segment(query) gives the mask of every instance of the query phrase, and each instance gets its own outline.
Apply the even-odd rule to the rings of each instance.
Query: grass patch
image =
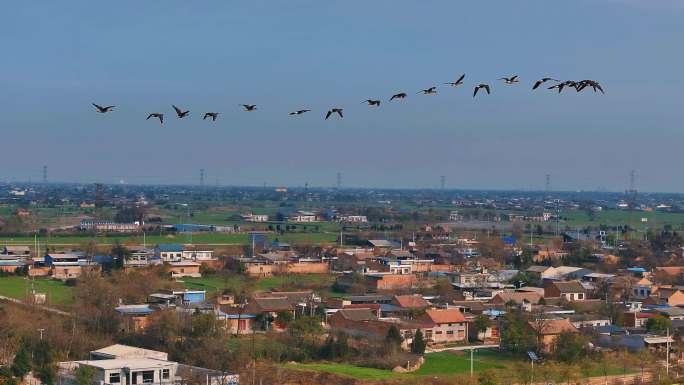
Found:
[[[42,279],[37,279],[29,280],[24,277],[14,276],[9,276],[5,277],[0,277],[0,295],[22,300],[26,300],[26,295],[32,288],[38,292],[42,292],[47,294],[47,299],[48,305],[53,305],[57,306],[67,304],[73,302],[73,287],[69,286],[58,280]]]
[[[409,376],[432,376],[439,375],[446,376],[463,374],[470,372],[470,357],[468,352],[437,352],[425,354],[426,361],[417,371],[410,373],[395,373],[390,370],[362,367],[354,365],[341,363],[316,363],[286,364],[288,368],[332,373],[363,380],[379,380],[397,378],[405,378]],[[491,369],[503,369],[517,359],[495,351],[479,351],[474,354],[473,368],[475,372]]]
[[[198,278],[184,278],[183,283],[187,288],[205,290],[209,293],[216,293],[221,292],[225,289],[238,293],[247,289],[252,288],[258,291],[269,291],[285,287],[326,287],[332,285],[334,278],[332,275],[322,274],[293,274],[257,279],[253,279],[240,275],[209,276]]]

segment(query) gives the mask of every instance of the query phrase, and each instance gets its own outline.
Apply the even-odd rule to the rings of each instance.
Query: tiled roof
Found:
[[[429,303],[420,295],[398,295],[394,297],[395,302],[402,308],[424,308],[429,306]]]
[[[367,308],[361,308],[357,309],[342,309],[337,312],[346,319],[356,321],[360,321],[373,320],[377,319],[376,313],[372,310]]]
[[[455,309],[435,309],[433,310],[427,310],[426,315],[430,320],[436,324],[453,323],[460,323],[466,321],[464,316],[459,310]]]
[[[551,284],[558,288],[561,293],[576,293],[585,291],[584,287],[577,281],[558,281]]]

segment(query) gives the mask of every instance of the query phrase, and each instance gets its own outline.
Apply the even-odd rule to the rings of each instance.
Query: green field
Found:
[[[358,379],[375,380],[398,378],[409,376],[431,376],[440,375],[447,376],[468,373],[470,369],[470,357],[468,352],[459,353],[443,352],[425,354],[426,361],[417,371],[410,373],[395,373],[390,370],[362,367],[348,364],[336,363],[318,363],[286,364],[288,368],[334,373]],[[500,369],[505,368],[507,364],[515,361],[510,356],[494,351],[479,351],[474,354],[473,368],[475,372],[491,369]]]
[[[143,244],[143,240],[148,245],[175,243],[184,243],[215,245],[248,245],[248,237],[247,233],[186,233],[181,233],[174,235],[157,235],[149,234],[143,239],[143,235],[135,236],[116,235],[108,236],[63,236],[39,237],[38,241],[41,246],[48,245],[61,245],[78,246],[93,241],[100,245],[110,245],[118,241],[124,244]],[[334,243],[338,238],[338,233],[302,233],[294,232],[280,235],[274,234],[267,234],[270,240],[278,239],[283,242],[298,244],[309,244]],[[11,245],[34,245],[34,237],[0,237],[0,243]]]
[[[672,213],[653,211],[654,212],[613,210],[606,210],[596,213],[595,217],[593,221],[585,211],[574,210],[572,211],[563,211],[560,216],[568,219],[560,224],[563,226],[566,225],[570,227],[593,226],[603,225],[610,226],[628,225],[631,227],[641,230],[647,228],[660,228],[666,225],[670,225],[676,230],[684,229],[684,213]],[[641,218],[646,218],[648,222],[642,222]]]
[[[216,293],[228,289],[233,292],[241,292],[243,289],[252,287],[259,291],[268,291],[278,289],[283,287],[302,286],[320,286],[322,287],[332,285],[335,279],[331,275],[319,274],[298,274],[296,275],[287,275],[256,279],[251,279],[247,277],[239,275],[213,276],[198,278],[184,278],[183,282],[186,287],[190,289],[205,290],[209,293]]]
[[[370,368],[341,363],[308,363],[286,364],[285,367],[294,369],[333,373],[361,380],[381,380],[403,378],[411,376],[454,376],[470,373],[470,356],[468,351],[462,352],[438,352],[425,354],[425,362],[417,371],[410,373],[396,373],[389,370]],[[521,360],[504,353],[492,350],[481,350],[474,352],[473,369],[475,373],[491,369],[502,369],[511,368],[513,363],[522,362],[528,365],[528,360]],[[624,373],[621,368],[615,366],[608,369],[608,375],[619,375]],[[599,377],[603,375],[599,369],[595,368],[590,375],[594,377]],[[628,369],[627,373],[634,373],[635,369]]]
[[[8,276],[4,277],[0,277],[0,295],[9,297],[21,300],[25,300],[28,292],[32,288],[38,292],[42,292],[47,294],[48,305],[53,305],[57,306],[67,304],[73,301],[73,287],[65,285],[62,281],[43,279],[37,279],[29,280],[24,277],[14,276]]]

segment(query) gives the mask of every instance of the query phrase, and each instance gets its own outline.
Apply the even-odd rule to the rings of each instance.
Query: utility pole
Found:
[[[670,339],[669,328],[667,328],[666,339],[666,375],[669,376],[669,365],[670,347]]]
[[[473,362],[473,358],[474,348],[471,348],[470,351],[470,375],[471,379],[473,377],[474,369]]]

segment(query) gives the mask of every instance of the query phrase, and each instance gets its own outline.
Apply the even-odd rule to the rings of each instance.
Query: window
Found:
[[[445,333],[448,335],[453,335],[454,333],[454,331],[453,330],[449,330]]]
[[[120,383],[120,373],[110,373],[109,376],[109,383],[112,384],[116,384]]]
[[[441,335],[443,332],[440,330],[436,331],[435,332],[436,335]]]
[[[142,377],[143,383],[153,383],[154,381],[154,371],[143,371],[142,373]]]
[[[162,372],[162,379],[169,379],[170,377],[170,369],[163,369]]]

